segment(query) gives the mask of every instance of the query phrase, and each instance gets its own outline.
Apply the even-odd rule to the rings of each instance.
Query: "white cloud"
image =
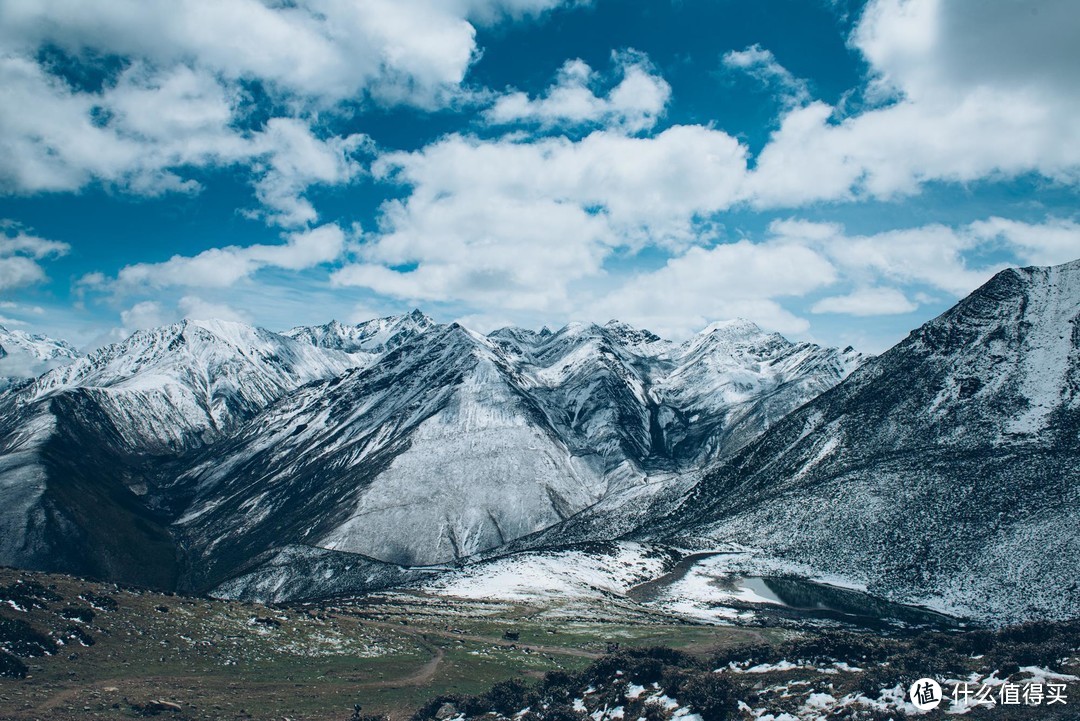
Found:
[[[868,317],[904,314],[918,309],[918,303],[941,303],[941,296],[958,298],[970,293],[1009,263],[972,260],[1003,251],[1022,259],[1035,248],[1066,256],[1069,252],[1059,251],[1072,239],[1074,255],[1080,255],[1075,224],[1050,217],[1044,224],[1015,223],[994,218],[953,228],[936,224],[864,235],[848,234],[842,225],[790,219],[771,223],[767,237],[756,242],[745,240],[706,248],[696,247],[669,260],[661,269],[627,278],[614,291],[581,295],[575,305],[591,308],[592,317],[618,317],[675,338],[683,337],[712,321],[742,316],[781,333],[805,334],[811,324],[794,309]],[[808,306],[802,298],[830,287],[841,291]]]
[[[0,301],[0,309],[7,311],[12,311],[24,313],[29,313],[37,315],[41,315],[45,312],[44,308],[37,306],[28,306],[12,301]]]
[[[595,131],[576,143],[565,138],[547,138],[534,142],[519,142],[510,137],[488,142],[454,134],[413,153],[390,153],[377,160],[371,167],[376,177],[412,186],[411,196],[403,203],[389,206],[386,221],[392,226],[400,222],[402,212],[413,215],[441,202],[497,204],[502,201],[517,201],[524,210],[533,202],[575,204],[594,216],[602,215],[626,244],[649,242],[684,244],[699,238],[694,219],[729,207],[736,202],[746,165],[745,148],[727,133],[698,126],[674,126],[650,138],[637,138],[610,131]]]
[[[29,324],[26,322],[18,319],[5,316],[0,316],[0,326],[26,326]]]
[[[1080,8],[1070,0],[1036,0],[1029,2],[948,2],[944,0],[876,0],[868,5],[851,40],[872,64],[880,83],[886,88],[919,102],[979,87],[990,87],[1005,91],[1031,89],[1068,98],[1075,97],[1075,71],[1080,55],[1075,38],[1075,29],[1080,17]]]
[[[361,134],[328,138],[323,140],[316,137],[306,123],[294,119],[276,118],[268,122],[265,130],[254,141],[268,159],[261,177],[256,183],[257,198],[271,211],[264,214],[272,221],[283,226],[300,226],[315,222],[319,216],[314,207],[303,195],[307,188],[316,184],[331,185],[347,183],[361,172],[362,167],[355,157],[358,150],[371,148],[370,138]]]
[[[316,222],[318,213],[304,194],[311,185],[349,183],[360,171],[354,155],[367,141],[363,135],[335,136],[316,131],[323,113],[372,102],[440,107],[470,93],[461,82],[478,53],[471,18],[483,22],[533,16],[565,3],[560,0],[311,0],[267,3],[256,0],[121,0],[84,6],[60,0],[8,0],[0,4],[0,84],[6,96],[0,107],[0,192],[75,191],[95,181],[139,195],[199,191],[199,184],[187,175],[191,169],[246,165],[252,170],[256,196],[265,207],[258,214],[272,223],[294,227]],[[272,119],[259,130],[245,130],[244,82],[257,81],[287,115]],[[73,87],[39,51],[58,48],[73,62],[95,68],[106,76],[102,87]]]
[[[175,306],[154,300],[141,301],[120,312],[121,328],[113,328],[105,342],[114,342],[125,338],[135,331],[161,327],[185,318],[197,320],[226,320],[250,323],[252,318],[248,313],[239,311],[224,303],[209,301],[194,295],[185,295],[176,302]]]
[[[634,133],[652,128],[664,112],[671,93],[670,85],[658,75],[645,55],[632,51],[612,54],[619,82],[608,90],[606,95],[598,95],[593,89],[601,83],[601,78],[582,59],[568,60],[561,68],[555,83],[542,96],[531,100],[524,92],[512,92],[500,97],[485,114],[487,121],[498,124],[518,122],[535,123],[545,127],[585,124],[598,124],[622,129]]]
[[[257,197],[266,209],[260,215],[277,224],[295,226],[316,222],[318,213],[303,196],[310,186],[348,183],[363,170],[355,156],[369,145],[364,135],[318,137],[306,119],[272,117],[261,131],[247,133],[234,126],[240,94],[207,72],[179,66],[161,72],[137,63],[122,73],[115,84],[98,94],[75,92],[28,59],[0,58],[0,80],[12,101],[0,106],[0,129],[7,151],[0,159],[0,188],[13,192],[75,190],[97,179],[142,195],[199,190],[198,183],[181,178],[174,168],[250,164]]]
[[[810,327],[808,322],[783,308],[775,299],[785,297],[798,297],[832,284],[837,278],[836,270],[822,254],[811,248],[775,242],[755,243],[746,240],[707,248],[693,248],[683,255],[672,259],[661,269],[631,278],[620,288],[597,303],[597,317],[618,317],[673,338],[685,337],[714,320],[741,317],[754,321],[765,327],[786,333],[803,333]]]
[[[23,230],[19,223],[9,220],[2,220],[0,224],[0,291],[12,290],[45,281],[47,277],[44,270],[37,261],[45,258],[65,255],[71,249],[67,243],[41,238]]]
[[[357,263],[343,268],[332,277],[337,285],[362,286],[399,299],[509,304],[516,308],[564,309],[574,282],[600,273],[603,261],[614,252],[633,251],[649,245],[681,249],[701,240],[711,232],[701,218],[734,202],[745,165],[744,147],[724,132],[693,126],[675,126],[651,138],[636,138],[617,131],[595,131],[577,143],[564,138],[547,138],[536,142],[488,141],[453,135],[416,152],[386,154],[372,165],[376,177],[411,186],[409,197],[384,204],[378,233],[369,235],[358,251]]]
[[[887,104],[844,118],[833,107],[819,101],[796,107],[786,114],[757,160],[757,168],[748,180],[747,197],[757,207],[794,206],[821,200],[841,200],[864,196],[887,198],[916,193],[926,181],[966,182],[1013,177],[1032,172],[1063,182],[1074,183],[1080,178],[1080,96],[1076,92],[1074,68],[1078,59],[1072,29],[1080,20],[1080,6],[1067,0],[1046,0],[1036,3],[949,3],[938,0],[875,0],[867,6],[850,41],[869,61],[873,77],[867,95]]]
[[[8,349],[7,355],[0,359],[0,388],[5,386],[8,378],[34,378],[52,369],[69,363],[69,359],[40,360],[31,353],[16,348]],[[9,322],[5,320],[1,322]]]
[[[227,304],[208,301],[196,296],[184,296],[179,300],[178,307],[183,317],[198,320],[224,320],[251,323],[251,317],[248,313],[234,309]]]
[[[592,0],[445,0],[447,5],[457,4],[468,18],[482,24],[491,24],[507,18],[518,19],[538,16],[546,12],[559,7],[564,7],[586,6],[591,4]]]
[[[115,85],[100,94],[76,92],[29,58],[0,56],[0,82],[9,100],[0,106],[0,136],[4,137],[6,151],[0,159],[0,189],[22,193],[78,189],[95,178],[146,193],[194,189],[168,169],[181,165],[204,165],[211,162],[232,162],[245,156],[244,140],[226,126],[231,109],[218,82],[181,67],[164,75],[146,73],[138,66],[122,74]],[[162,115],[162,130],[154,123],[157,113]],[[187,118],[186,125],[177,118]]]
[[[1000,238],[1010,245],[1022,262],[1037,265],[1056,265],[1080,258],[1080,225],[1072,220],[1053,218],[1042,224],[1033,224],[996,217],[971,224],[970,231],[975,237],[984,240]]]
[[[288,234],[286,243],[278,245],[229,246],[209,249],[195,256],[175,256],[161,263],[142,263],[126,266],[120,270],[115,279],[109,280],[98,274],[90,274],[82,279],[82,285],[91,287],[107,288],[117,292],[133,292],[152,288],[183,287],[223,288],[228,287],[264,268],[278,268],[297,271],[332,262],[339,258],[345,250],[346,238],[344,231],[336,225],[330,224],[311,229]]]
[[[741,51],[728,51],[722,58],[722,63],[729,69],[744,72],[767,87],[775,89],[784,102],[793,106],[808,103],[811,97],[806,81],[795,76],[777,61],[773,53],[769,50],[762,48],[758,43]]]
[[[69,244],[42,238],[18,230],[14,235],[0,235],[0,256],[9,256],[17,254],[27,255],[36,259],[40,259],[50,256],[59,256],[67,254],[70,249]]]
[[[172,319],[165,312],[161,304],[155,301],[142,301],[125,310],[121,311],[121,322],[125,332],[121,335],[127,335],[134,331],[152,328],[167,324]]]
[[[893,288],[860,288],[846,295],[824,298],[813,305],[810,311],[817,314],[832,313],[859,316],[876,316],[908,313],[917,309],[918,305],[909,300],[901,291]]]
[[[871,235],[847,235],[841,225],[788,220],[772,222],[770,232],[779,240],[793,245],[813,247],[826,255],[847,276],[860,283],[869,284],[880,279],[900,283],[922,283],[958,296],[966,294],[980,285],[1006,264],[970,269],[965,255],[981,243],[967,228],[956,229],[938,224],[887,231]]]
[[[26,51],[51,42],[76,53],[88,48],[144,59],[159,67],[177,66],[196,58],[199,65],[228,80],[260,78],[282,92],[334,102],[368,92],[420,104],[430,103],[439,92],[460,82],[475,53],[475,31],[463,14],[470,12],[489,15],[499,12],[500,3],[449,3],[438,0],[367,0],[361,3],[344,0],[305,0],[299,3],[265,3],[254,0],[120,0],[84,6],[60,0],[8,0],[0,8],[0,43]]]
[[[0,290],[10,290],[41,282],[47,279],[44,271],[37,263],[28,258],[17,256],[15,257],[0,258]]]
[[[517,308],[564,308],[569,301],[569,285],[576,280],[598,274],[613,239],[605,219],[587,213],[574,204],[548,201],[486,203],[434,201],[418,212],[400,205],[387,217],[394,217],[392,230],[362,246],[361,255],[366,261],[343,267],[331,277],[336,286],[362,286],[384,295],[410,301],[463,300],[474,304]],[[397,266],[416,266],[399,270]]]

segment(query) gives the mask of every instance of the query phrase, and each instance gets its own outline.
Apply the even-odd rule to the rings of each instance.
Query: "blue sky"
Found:
[[[0,323],[90,346],[186,316],[235,318],[276,329],[337,319],[351,322],[415,308],[486,331],[510,323],[534,327],[615,317],[679,339],[715,320],[743,316],[792,337],[880,352],[1008,265],[1054,264],[1080,257],[1080,90],[1075,82],[1080,6],[1069,0],[958,1],[476,0],[124,0],[76,7],[58,0],[0,0],[0,221]]]

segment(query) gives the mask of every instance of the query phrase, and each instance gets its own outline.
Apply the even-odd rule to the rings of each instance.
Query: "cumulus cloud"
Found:
[[[806,81],[795,76],[777,61],[771,50],[763,49],[759,43],[740,51],[731,50],[722,56],[722,63],[728,69],[743,72],[760,82],[764,86],[775,91],[784,102],[790,105],[803,105],[812,98]]]
[[[78,6],[62,0],[12,0],[0,4],[0,86],[5,88],[5,101],[0,107],[0,131],[5,149],[0,155],[0,192],[75,191],[95,181],[141,195],[201,190],[190,169],[248,165],[262,210],[255,213],[273,223],[293,227],[316,222],[318,214],[304,192],[314,184],[349,183],[361,169],[353,155],[367,140],[362,136],[319,132],[321,114],[373,102],[436,108],[469,94],[461,82],[478,53],[473,23],[534,16],[565,3],[561,0],[372,0],[360,3],[343,0],[266,3],[259,0],[129,0]],[[284,116],[252,124],[245,83],[255,82]]]
[[[6,291],[46,281],[47,275],[38,261],[45,258],[66,255],[71,247],[66,243],[42,238],[24,230],[20,224],[10,220],[2,220],[0,224],[0,291]]]
[[[314,222],[318,215],[303,195],[310,186],[348,183],[363,170],[356,156],[369,143],[365,135],[319,137],[306,119],[273,117],[259,131],[244,131],[234,125],[240,95],[208,72],[180,66],[161,71],[137,63],[121,73],[114,84],[97,93],[77,92],[33,61],[16,57],[0,57],[0,80],[12,101],[0,106],[0,133],[5,139],[5,153],[0,158],[0,189],[18,193],[76,190],[96,179],[141,195],[199,191],[199,183],[179,176],[177,168],[226,166],[241,163],[249,164],[257,196],[266,209],[260,214],[272,222],[294,226]]]
[[[1046,0],[1036,3],[950,3],[939,0],[874,0],[865,8],[850,42],[869,62],[872,75],[867,96],[883,104],[848,117],[819,100],[789,110],[757,160],[757,169],[748,179],[747,196],[757,207],[793,206],[823,200],[842,200],[861,197],[889,198],[916,193],[927,181],[966,182],[1036,173],[1064,183],[1080,179],[1080,99],[1075,90],[1076,43],[1068,29],[1080,22],[1080,6],[1066,0]]]
[[[258,77],[283,93],[332,102],[369,92],[420,104],[431,102],[440,89],[459,84],[475,53],[475,30],[463,14],[497,15],[501,3],[459,3],[434,0],[370,0],[360,3],[337,0],[306,0],[300,3],[265,3],[258,0],[124,0],[81,6],[59,0],[12,0],[0,6],[0,43],[27,52],[49,42],[76,54],[92,47],[123,56],[142,58],[159,67],[178,66],[196,58],[199,65],[228,80]]]
[[[354,262],[333,275],[337,285],[362,286],[399,299],[488,302],[540,309],[564,308],[573,282],[601,272],[603,260],[615,252],[638,250],[650,244],[678,250],[702,240],[711,232],[701,217],[733,203],[745,164],[744,147],[725,133],[701,127],[675,126],[651,138],[636,138],[614,130],[597,130],[578,142],[559,137],[524,143],[509,137],[490,142],[454,134],[417,152],[384,154],[372,167],[377,178],[409,186],[409,197],[384,204],[379,231],[366,237]]]
[[[507,18],[519,19],[539,16],[546,12],[559,7],[565,7],[586,6],[591,4],[592,0],[443,0],[447,5],[456,6],[461,9],[468,18],[482,24],[490,24]]]
[[[616,316],[676,338],[684,337],[717,319],[746,318],[779,332],[802,333],[809,329],[809,323],[784,308],[776,299],[784,297],[798,297],[832,284],[837,278],[837,271],[827,258],[815,249],[772,242],[755,243],[745,240],[709,248],[692,248],[687,253],[669,260],[664,267],[654,272],[635,276],[597,303],[599,317]]]
[[[912,302],[900,291],[894,288],[861,288],[845,295],[828,297],[816,302],[811,308],[812,313],[830,313],[860,316],[876,316],[908,313],[917,309],[918,305]]]
[[[537,124],[543,127],[557,127],[590,124],[621,128],[631,132],[640,132],[653,127],[664,111],[671,94],[671,87],[654,69],[646,56],[631,50],[612,54],[618,80],[603,96],[594,91],[603,81],[592,68],[580,59],[569,60],[560,69],[556,81],[541,97],[533,98],[522,92],[511,92],[500,97],[485,114],[487,121],[496,124],[520,122]]]
[[[578,307],[590,307],[592,317],[618,317],[679,339],[714,320],[743,317],[782,333],[803,334],[811,327],[809,321],[793,309],[806,307],[804,298],[832,289],[833,293],[809,306],[810,313],[876,317],[914,312],[922,302],[938,302],[968,294],[1010,263],[982,261],[983,257],[1004,251],[1012,258],[1024,258],[1035,248],[1065,248],[1067,239],[1073,239],[1073,255],[1080,254],[1080,245],[1075,244],[1077,225],[1053,217],[1040,224],[1015,223],[993,218],[955,227],[933,224],[864,235],[849,234],[842,225],[793,219],[772,222],[764,238],[717,244],[711,248],[695,247],[668,260],[661,269],[624,278],[614,290],[578,300]]]
[[[134,331],[152,328],[167,324],[172,319],[164,310],[161,304],[156,301],[142,301],[125,310],[121,311],[121,320],[124,331],[123,335],[129,334]]]
[[[1034,77],[1047,77],[1030,85],[1014,82],[1016,75],[992,58],[997,43],[1012,43],[1005,55],[1023,53],[1037,33],[1025,31],[1012,40],[1006,28],[1013,20],[1028,28],[1061,21],[1062,7],[1033,19],[980,6],[945,6],[932,0],[876,0],[867,7],[850,41],[869,61],[875,91],[889,102],[846,117],[828,103],[811,99],[807,85],[781,66],[770,51],[757,45],[723,56],[727,68],[746,72],[780,91],[787,101],[776,129],[756,159],[739,140],[715,128],[679,125],[642,137],[627,137],[616,128],[594,131],[577,140],[557,137],[524,138],[512,135],[485,140],[453,134],[413,153],[388,153],[373,163],[374,178],[408,185],[409,196],[384,205],[380,232],[370,237],[357,267],[342,271],[335,280],[409,298],[447,297],[455,287],[467,301],[483,294],[470,291],[467,272],[452,272],[453,262],[424,249],[441,237],[458,255],[511,257],[516,246],[525,258],[538,243],[525,236],[547,226],[552,252],[551,274],[561,270],[556,258],[576,258],[578,272],[551,283],[550,303],[564,296],[566,282],[596,270],[596,258],[620,249],[632,252],[651,245],[678,251],[714,240],[713,224],[733,207],[781,208],[866,198],[891,198],[918,192],[927,182],[1010,178],[1032,172],[1059,179],[1075,176],[1080,168],[1080,124],[1075,91],[1062,85],[1062,73],[1025,64]],[[952,294],[970,289],[995,268],[967,269],[963,255],[980,242],[971,229],[961,234],[944,227],[928,227],[873,239],[834,235],[829,260],[872,287],[872,277],[892,283],[924,283]],[[549,124],[595,120],[611,112],[613,94],[598,94],[596,72],[578,60],[565,64],[556,83],[538,98],[516,93],[502,97],[487,113],[492,120],[527,120]],[[972,27],[993,40],[967,41],[960,57],[951,44],[961,27]],[[507,287],[529,287],[529,280],[494,263]],[[1066,227],[1055,231],[1058,244],[1070,235]],[[492,288],[494,281],[475,278],[478,288]],[[972,15],[970,26],[957,19],[956,13]],[[1051,258],[1032,250],[1030,258]],[[1016,230],[999,227],[997,235]]]
[[[82,279],[83,286],[123,293],[157,288],[184,287],[226,288],[264,268],[276,268],[297,271],[332,262],[343,254],[347,236],[339,226],[330,224],[311,229],[288,234],[285,244],[273,245],[229,246],[222,248],[213,248],[193,256],[177,255],[162,263],[141,263],[124,266],[113,280],[99,274],[90,274]]]
[[[970,231],[972,235],[983,241],[999,239],[1005,242],[1014,252],[1023,263],[1038,265],[1056,265],[1080,258],[1080,224],[1068,219],[1052,218],[1042,224],[1034,224],[997,217],[991,218],[971,224]]]
[[[121,328],[113,328],[109,341],[121,340],[136,331],[154,328],[170,324],[186,318],[197,320],[226,320],[248,323],[252,321],[250,314],[235,309],[225,303],[209,301],[195,295],[184,295],[174,305],[152,300],[141,301],[120,312]]]
[[[19,379],[34,378],[54,368],[70,364],[70,359],[64,358],[48,360],[43,360],[28,352],[17,348],[9,350],[6,356],[0,358],[0,389],[6,388],[10,383],[12,379]]]
[[[615,131],[598,130],[575,142],[559,136],[526,143],[512,137],[488,141],[454,134],[415,152],[385,154],[372,165],[377,178],[410,186],[410,194],[405,202],[387,205],[384,221],[392,227],[441,203],[498,203],[502,201],[519,201],[518,209],[527,210],[534,202],[575,204],[591,216],[602,216],[627,244],[646,241],[667,244],[689,243],[700,237],[695,219],[729,207],[738,200],[739,186],[746,167],[745,147],[725,132],[698,126],[674,126],[649,138],[634,138]]]
[[[967,261],[968,254],[980,245],[980,239],[971,232],[971,226],[956,228],[938,224],[886,231],[870,235],[848,235],[840,224],[789,220],[772,222],[769,229],[776,239],[793,247],[806,246],[818,249],[849,277],[864,284],[884,280],[904,284],[918,283],[958,296],[968,293],[1006,265],[1002,263],[972,268]]]
[[[198,320],[224,320],[248,323],[252,320],[250,314],[236,309],[224,303],[212,302],[196,296],[183,296],[178,303],[178,307],[183,317]]]
[[[285,226],[300,226],[314,223],[319,217],[312,203],[302,195],[311,185],[335,185],[349,182],[363,170],[356,156],[358,151],[371,148],[371,140],[364,134],[353,134],[342,137],[334,136],[324,139],[317,138],[306,123],[294,119],[276,118],[268,122],[265,131],[256,136],[254,144],[266,161],[256,166],[255,171],[261,175],[255,184],[257,196],[267,210],[257,213],[277,224]]]

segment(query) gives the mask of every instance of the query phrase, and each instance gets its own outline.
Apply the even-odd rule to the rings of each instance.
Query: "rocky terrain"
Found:
[[[744,321],[715,324],[681,346],[621,323],[570,325],[556,332],[507,328],[483,337],[456,324],[442,325],[417,312],[349,326],[334,323],[277,334],[227,321],[191,321],[137,333],[9,392],[0,402],[0,482],[9,501],[0,517],[0,561],[25,567],[73,572],[167,588],[298,597],[386,586],[416,575],[405,568],[453,563],[506,546],[589,512],[622,507],[626,497],[649,498],[703,465],[726,457],[800,404],[838,382],[864,359],[859,354],[788,341]]]
[[[651,520],[642,534],[702,549],[735,542],[781,564],[800,564],[888,598],[925,604],[951,613],[997,621],[1075,617],[1080,606],[1080,445],[1080,261],[1056,267],[1005,270],[949,311],[916,330],[891,350],[867,362],[844,382],[794,412],[710,473],[662,518]]]
[[[304,604],[264,605],[164,594],[61,576],[0,569],[0,714],[6,719],[124,719],[153,717],[181,721],[267,719],[306,721],[469,719],[616,719],[757,721],[763,719],[879,721],[914,714],[904,690],[922,675],[940,679],[946,689],[966,682],[974,692],[986,684],[996,700],[1007,683],[1021,690],[1040,683],[1045,695],[1041,704],[944,704],[943,709],[977,719],[1072,719],[1080,672],[1080,630],[1075,623],[1039,623],[999,630],[897,631],[871,634],[788,623],[740,626],[701,625],[628,602],[581,605],[546,598],[504,602],[439,599],[414,591]],[[1051,683],[1064,694],[1065,704],[1047,702]]]

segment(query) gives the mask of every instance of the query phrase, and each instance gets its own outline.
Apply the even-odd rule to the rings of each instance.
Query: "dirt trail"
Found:
[[[435,655],[415,672],[409,676],[358,684],[361,688],[392,688],[415,687],[423,686],[431,682],[437,670],[445,655],[444,648],[434,647]]]

